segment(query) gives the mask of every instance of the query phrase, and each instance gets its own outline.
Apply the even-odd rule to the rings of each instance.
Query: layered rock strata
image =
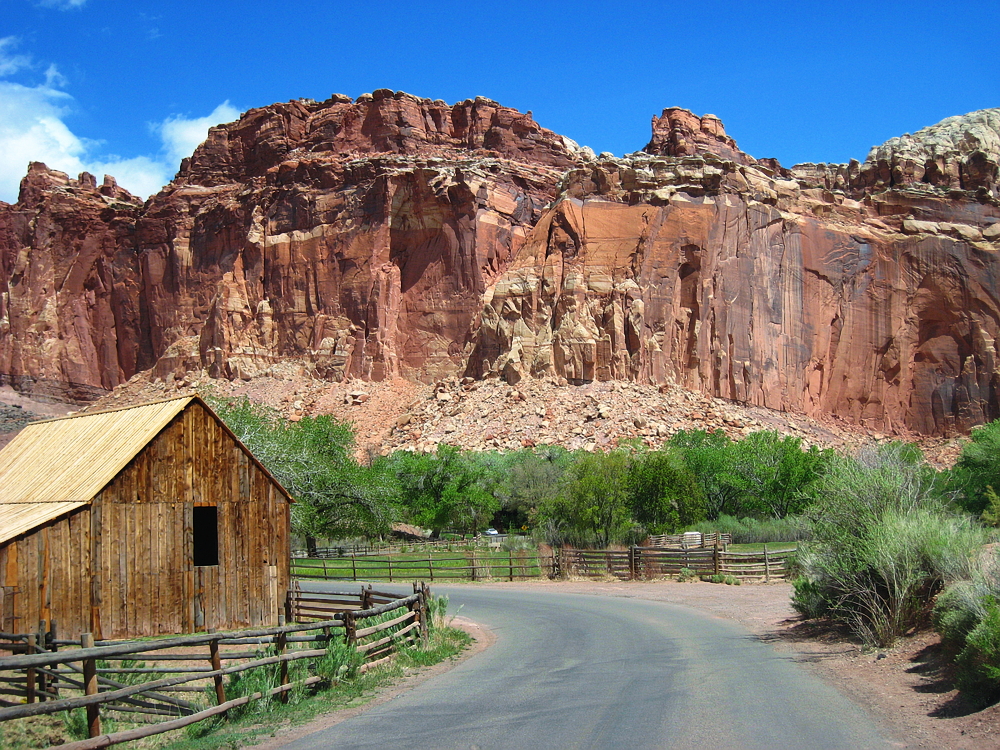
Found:
[[[101,187],[87,174],[75,180],[33,164],[15,206],[0,205],[0,379],[37,394],[85,400],[147,369],[162,379],[204,369],[214,377],[249,378],[298,362],[305,374],[325,379],[406,377],[427,382],[454,375],[518,379],[547,375],[578,383],[619,379],[682,386],[715,397],[809,415],[836,414],[878,429],[948,434],[998,416],[996,346],[1000,317],[996,261],[1000,238],[997,109],[955,118],[876,148],[863,164],[783,166],[743,154],[716,118],[671,108],[655,119],[646,153],[599,159],[521,113],[481,98],[452,105],[382,89],[354,100],[338,95],[324,102],[301,100],[258,109],[212,131],[170,184],[143,205],[108,181]]]
[[[83,400],[153,366],[160,375],[205,367],[219,377],[248,377],[287,357],[300,357],[317,376],[381,378],[393,375],[433,377],[462,369],[469,329],[487,285],[504,269],[544,206],[555,197],[559,176],[588,155],[571,141],[536,125],[531,117],[481,97],[451,106],[382,89],[355,101],[338,95],[325,102],[296,101],[249,111],[238,122],[215,128],[170,184],[139,209],[136,199],[105,195],[87,175],[77,181],[33,164],[16,206],[0,206],[0,374],[22,389]]]
[[[560,375],[575,383],[616,379],[674,383],[712,395],[773,409],[816,415],[830,412],[879,429],[903,427],[931,435],[959,431],[999,416],[996,338],[1000,327],[1000,296],[997,288],[1000,221],[995,182],[958,194],[955,188],[901,186],[879,192],[867,187],[859,201],[801,174],[719,156],[735,146],[712,127],[709,135],[719,136],[695,156],[636,155],[622,159],[605,159],[568,171],[560,199],[529,235],[518,258],[488,293],[468,373],[478,377],[495,372],[513,383],[527,376]],[[977,128],[985,117],[980,113],[950,126]],[[946,171],[963,174],[966,168],[945,160]]]

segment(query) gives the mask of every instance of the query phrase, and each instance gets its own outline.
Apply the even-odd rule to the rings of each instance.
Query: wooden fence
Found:
[[[510,550],[505,553],[494,553],[470,550],[465,552],[448,555],[428,553],[424,554],[388,555],[380,557],[351,555],[339,558],[293,558],[291,562],[292,577],[300,579],[370,581],[449,580],[513,580],[526,578],[551,577],[557,564],[552,555],[541,554],[536,550]]]
[[[497,535],[481,535],[474,538],[450,540],[424,540],[380,542],[373,542],[366,544],[344,544],[316,548],[312,554],[303,549],[292,550],[292,558],[335,558],[372,555],[379,556],[408,552],[441,550],[450,551],[480,548],[497,548],[507,539],[525,538],[523,535],[501,534]]]
[[[176,729],[221,714],[254,700],[275,696],[284,701],[290,690],[323,682],[329,678],[309,673],[317,661],[327,655],[330,641],[340,637],[360,655],[362,672],[390,659],[399,648],[427,637],[429,587],[415,583],[413,595],[401,597],[365,589],[359,594],[315,594],[295,590],[287,607],[301,622],[263,629],[189,635],[154,640],[95,643],[90,634],[83,634],[78,642],[45,637],[44,650],[33,634],[7,634],[0,648],[15,654],[0,659],[0,676],[4,697],[0,702],[0,721],[84,708],[90,739],[60,745],[61,750],[94,750]],[[227,698],[225,677],[264,669],[271,686],[241,697]],[[146,725],[112,734],[101,734],[101,714]],[[205,707],[195,699],[209,691],[216,705]],[[296,679],[289,667],[299,661],[301,673]]]
[[[713,547],[720,545],[725,548],[732,543],[732,534],[717,532],[706,533],[696,532],[687,532],[687,533],[667,535],[653,535],[648,538],[648,546],[675,549],[685,549]]]
[[[558,568],[563,576],[602,577],[611,576],[625,581],[678,575],[685,569],[697,574],[713,575],[732,575],[738,578],[761,578],[768,582],[771,578],[784,578],[788,569],[788,561],[795,551],[790,549],[770,553],[765,544],[761,552],[730,552],[717,547],[705,549],[671,550],[648,547],[632,547],[627,550],[589,550],[559,549]]]

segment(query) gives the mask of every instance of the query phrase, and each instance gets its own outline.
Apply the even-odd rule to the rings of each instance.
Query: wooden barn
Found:
[[[6,632],[37,632],[40,621],[56,622],[60,637],[76,637],[82,632],[93,632],[96,638],[124,638],[277,624],[289,582],[289,495],[199,397],[192,396],[34,423],[23,429],[0,453],[0,629]]]

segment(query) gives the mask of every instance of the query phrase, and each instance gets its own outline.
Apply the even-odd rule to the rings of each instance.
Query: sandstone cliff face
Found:
[[[80,183],[36,165],[26,179],[19,204],[0,208],[3,305],[0,333],[0,372],[23,389],[46,390],[68,398],[86,398],[152,366],[160,376],[204,367],[220,377],[250,376],[282,359],[297,356],[317,376],[381,378],[396,375],[432,378],[463,369],[467,335],[486,285],[504,269],[546,203],[555,197],[559,176],[587,155],[571,141],[539,127],[529,116],[481,98],[452,106],[384,90],[357,99],[337,96],[326,102],[299,101],[253,110],[235,123],[213,129],[207,141],[184,163],[176,179],[139,210],[131,197],[119,206],[82,176]]]
[[[513,383],[522,377],[555,374],[574,382],[614,379],[675,383],[713,395],[779,410],[809,414],[834,413],[879,429],[907,428],[932,435],[964,430],[999,415],[996,341],[1000,324],[1000,296],[997,289],[1000,224],[995,181],[971,194],[902,187],[853,199],[807,179],[786,179],[768,167],[717,157],[717,140],[698,155],[603,160],[568,172],[562,197],[529,236],[519,257],[488,293],[469,372],[477,376],[495,372]],[[946,160],[946,172],[965,173]],[[722,153],[736,145],[724,140]]]
[[[1000,326],[997,110],[950,119],[875,149],[864,164],[783,166],[743,154],[716,118],[668,108],[656,119],[646,154],[600,159],[515,111],[482,98],[451,105],[382,90],[355,100],[296,101],[249,111],[236,123],[214,128],[171,183],[143,205],[108,182],[100,189],[88,174],[75,181],[34,164],[15,206],[0,205],[0,378],[25,391],[87,399],[148,368],[161,378],[205,368],[213,377],[249,378],[289,359],[323,379],[409,377],[429,381],[455,374],[520,379],[548,374],[578,383],[615,379],[676,384],[713,396],[809,415],[834,414],[877,428],[947,434],[999,416],[996,341]]]
[[[152,363],[151,352],[142,352],[143,342],[130,333],[142,329],[140,302],[136,293],[134,256],[119,249],[127,246],[141,201],[118,187],[110,177],[99,188],[94,177],[84,172],[77,181],[35,162],[24,179],[17,205],[0,204],[0,383],[9,383],[24,392],[44,397],[90,400],[126,380],[140,362]]]

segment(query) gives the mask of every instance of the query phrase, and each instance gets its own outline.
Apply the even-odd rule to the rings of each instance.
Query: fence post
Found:
[[[393,582],[392,571],[392,559],[391,554],[387,554],[388,572],[388,578],[389,582]]]
[[[59,649],[55,642],[57,635],[56,621],[52,620],[49,624],[49,631],[46,636],[46,642],[44,647],[48,650],[54,653]],[[58,678],[53,677],[49,684],[49,689],[55,699],[58,699],[59,691],[59,683]],[[53,671],[56,671],[56,665],[53,665]]]
[[[428,557],[429,577],[432,583],[434,579],[433,568],[433,556],[431,551],[428,546]]]
[[[46,635],[48,628],[48,624],[46,620],[39,620],[38,632],[36,642],[38,652],[47,651],[46,639]],[[46,702],[47,679],[44,671],[37,672],[37,696],[39,702]]]
[[[366,610],[372,608],[372,603],[371,599],[372,595],[372,589],[370,583],[367,588],[362,588],[361,601],[361,609]]]
[[[92,657],[84,659],[82,665],[85,695],[96,695],[98,691],[98,681],[96,659]],[[88,735],[91,739],[101,734],[101,722],[98,704],[91,704],[86,707]],[[94,647],[94,638],[92,633],[82,633],[81,638],[81,645],[83,649],[89,649]]]
[[[36,696],[36,669],[30,666],[26,671],[26,703],[30,704],[35,702]],[[26,638],[26,654],[30,655],[36,652],[36,634],[28,634]]]
[[[275,635],[275,649],[276,655],[280,656],[284,655],[287,645],[287,633],[281,632]],[[288,661],[281,661],[279,670],[280,680],[280,685],[284,686],[288,684]],[[287,703],[288,697],[288,690],[279,694],[281,703]],[[285,623],[279,623],[280,626]]]
[[[767,550],[765,542],[763,545],[764,562],[765,574],[765,582],[769,582],[770,575],[769,566],[769,559]]]
[[[715,543],[713,550],[713,555],[714,571],[715,575],[720,575],[720,553],[718,539],[717,537]]]
[[[628,552],[629,580],[635,580],[639,577],[638,572],[637,557],[637,553],[635,545],[630,545]]]
[[[347,610],[344,614],[345,638],[348,645],[354,647],[356,644],[356,626],[353,612]]]
[[[219,639],[212,639],[210,642],[210,662],[213,670],[217,671],[221,669],[221,660],[219,650]],[[213,679],[214,683],[217,701],[217,706],[226,702],[224,682],[222,675],[215,675]],[[227,715],[224,712],[223,716]]]

